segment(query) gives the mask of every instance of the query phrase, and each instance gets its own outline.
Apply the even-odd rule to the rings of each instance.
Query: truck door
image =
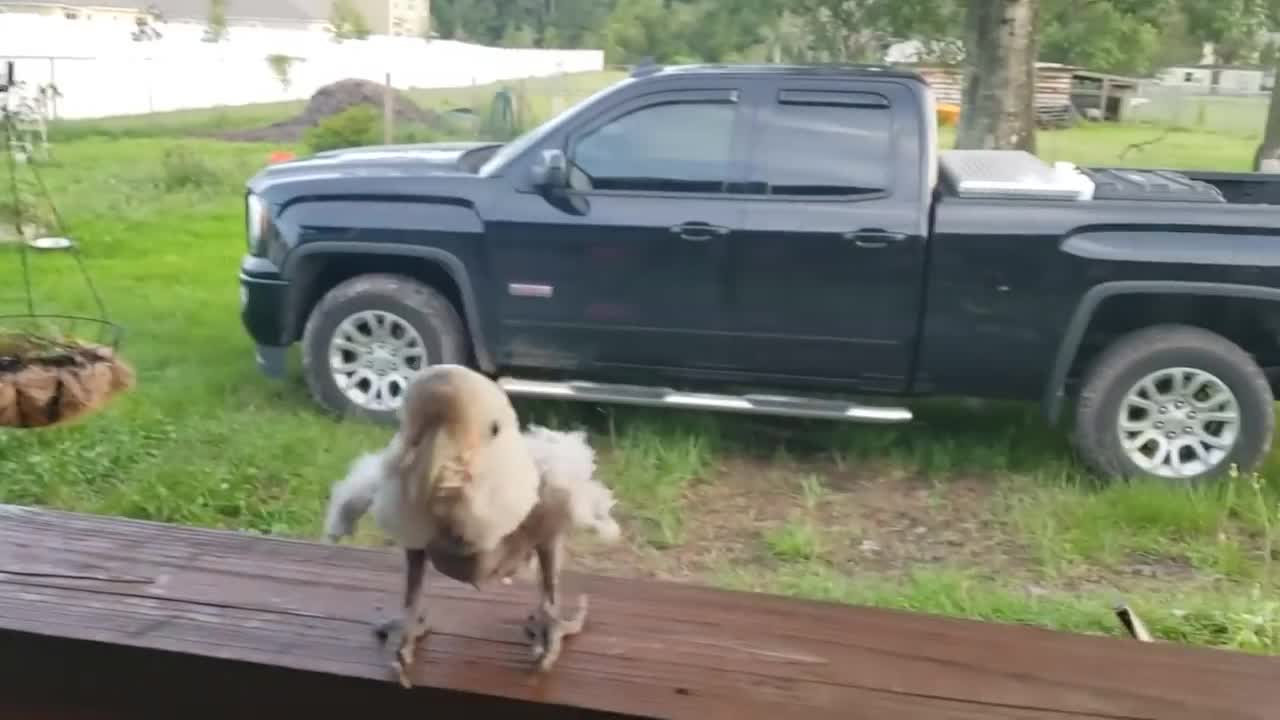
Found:
[[[753,86],[750,99],[755,111],[748,143],[750,153],[742,229],[732,234],[727,245],[726,330],[733,334],[740,369],[755,374],[840,381],[870,390],[892,392],[906,388],[921,302],[929,204],[920,152],[927,136],[919,119],[920,103],[905,86],[893,82],[790,78],[769,80]]]
[[[619,102],[571,133],[564,148],[569,165],[571,190],[557,202],[534,193],[516,193],[504,207],[495,207],[488,228],[496,278],[502,285],[503,361],[516,366],[577,366],[719,368],[731,362],[732,346],[722,332],[721,268],[726,244],[740,225],[741,209],[727,196],[729,182],[740,177],[743,119],[735,83],[711,78],[697,88],[662,90]]]

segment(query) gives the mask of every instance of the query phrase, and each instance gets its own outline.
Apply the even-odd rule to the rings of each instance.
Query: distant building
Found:
[[[1192,65],[1170,66],[1157,73],[1157,79],[1161,85],[1200,90],[1207,92],[1216,87],[1220,91],[1243,93],[1263,92],[1269,89],[1272,80],[1271,75],[1266,68],[1251,66],[1237,66],[1202,64]]]
[[[358,3],[375,32],[403,36],[425,36],[430,28],[430,0],[364,0]]]
[[[138,16],[155,13],[166,22],[205,23],[209,13],[209,0],[0,0],[0,13],[26,13],[44,15],[60,15],[66,19],[97,23],[133,23]],[[261,27],[282,29],[322,31],[327,28],[333,4],[332,0],[226,0],[227,27]],[[430,0],[349,0],[368,23],[372,33],[382,35],[422,36],[429,30]]]

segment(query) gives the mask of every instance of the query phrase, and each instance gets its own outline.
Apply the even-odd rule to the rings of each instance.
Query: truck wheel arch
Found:
[[[1135,281],[1105,282],[1090,288],[1081,298],[1071,316],[1060,340],[1043,394],[1043,411],[1049,424],[1056,425],[1060,418],[1065,397],[1066,381],[1098,307],[1107,299],[1124,295],[1163,294],[1209,296],[1270,301],[1280,303],[1280,289],[1250,285],[1227,283],[1172,281]]]
[[[457,308],[464,318],[477,363],[486,372],[496,372],[496,365],[486,338],[473,283],[462,260],[454,254],[444,249],[396,243],[373,243],[324,240],[301,245],[289,253],[283,263],[282,276],[293,283],[301,274],[300,270],[310,258],[338,255],[378,255],[390,258],[414,258],[435,265],[452,279],[459,291],[461,308]],[[290,302],[306,302],[302,292],[297,292]]]

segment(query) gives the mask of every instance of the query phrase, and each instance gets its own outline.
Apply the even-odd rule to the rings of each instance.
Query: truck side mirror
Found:
[[[533,165],[532,172],[533,184],[538,188],[551,190],[565,188],[568,182],[567,158],[561,149],[543,149],[538,161]]]

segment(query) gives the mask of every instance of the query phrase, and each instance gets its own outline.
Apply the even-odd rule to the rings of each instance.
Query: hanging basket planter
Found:
[[[7,157],[9,188],[27,311],[21,315],[0,315],[0,428],[40,428],[65,424],[100,410],[119,394],[135,386],[134,370],[117,356],[121,328],[106,319],[106,309],[79,255],[78,244],[63,235],[64,224],[34,163],[26,163],[36,189],[46,202],[57,234],[32,241],[26,237],[28,203],[22,190],[13,150],[17,133],[8,93],[16,86],[13,61],[7,61],[7,75],[0,77],[0,127],[3,131],[1,151]],[[36,314],[28,249],[66,251],[74,260],[102,317]],[[87,342],[76,330],[84,322],[99,327],[99,342]],[[64,323],[71,324],[71,333],[57,327]]]
[[[7,331],[2,327],[6,318],[0,317],[0,427],[17,428],[39,428],[65,424],[93,413],[107,405],[115,396],[132,388],[135,382],[134,370],[117,355],[114,340],[109,344],[72,340],[57,340],[31,333]]]

